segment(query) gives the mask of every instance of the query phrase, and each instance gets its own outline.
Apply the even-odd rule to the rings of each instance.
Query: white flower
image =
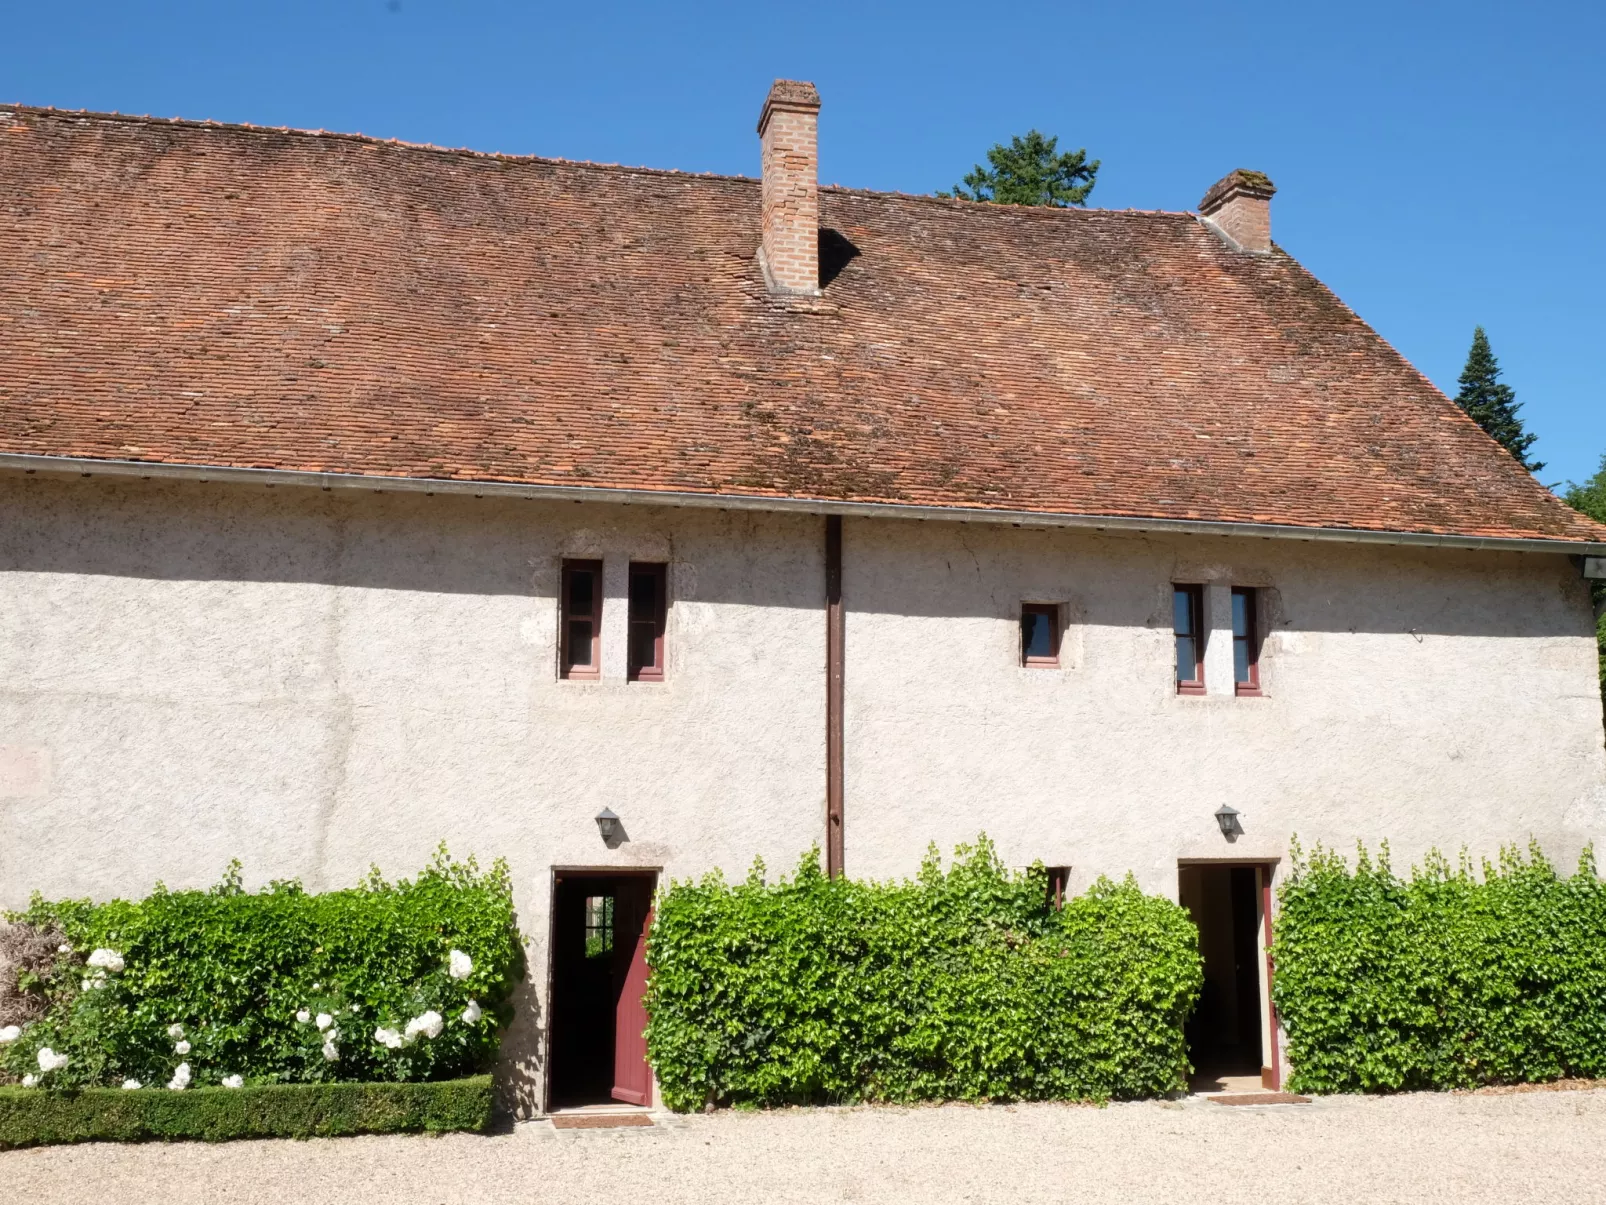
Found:
[[[57,951],[60,954],[69,954],[73,952],[73,947],[69,944],[64,942],[58,946]]]
[[[41,1073],[46,1073],[63,1068],[68,1064],[68,1057],[63,1054],[58,1054],[47,1046],[39,1050],[36,1057]]]
[[[138,1079],[129,1078],[124,1080],[121,1086],[123,1090],[138,1090],[143,1086]]]
[[[404,1032],[404,1040],[410,1044],[421,1035],[433,1039],[441,1034],[444,1022],[441,1014],[433,1010],[429,1010],[408,1022]]]
[[[38,1082],[38,1077],[32,1074],[24,1075],[20,1085],[25,1088],[35,1087]]]
[[[187,1061],[179,1064],[167,1086],[171,1090],[183,1090],[191,1083],[191,1070]]]
[[[478,1024],[483,1015],[483,1011],[475,999],[470,999],[462,1015],[463,1022],[470,1025]]]
[[[374,1033],[374,1041],[391,1049],[401,1048],[403,1042],[402,1035],[396,1030],[391,1028],[377,1028]]]
[[[333,1022],[333,1017],[327,1013],[320,1012],[316,1018],[316,1025],[319,1031],[327,1030]]]
[[[308,1009],[301,1009],[295,1014],[295,1018],[298,1023],[305,1024],[311,1019],[311,1015]]]
[[[243,1077],[237,1074],[233,1074],[223,1078],[221,1085],[226,1088],[233,1089],[241,1088],[244,1084]]]
[[[8,1025],[0,1029],[0,1044],[8,1044],[17,1040],[21,1035],[21,1028],[17,1025]]]
[[[180,1040],[175,1044],[174,1051],[181,1056],[186,1055],[191,1052],[192,1046],[188,1040]]]
[[[316,991],[321,990],[321,983],[314,983],[312,986],[312,990]]]
[[[460,980],[468,977],[473,969],[473,962],[467,954],[454,948],[449,954],[449,974],[451,978]]]
[[[340,1052],[333,1039],[326,1039],[322,1047],[322,1054],[325,1060],[331,1062],[338,1061],[340,1057]]]
[[[102,968],[113,973],[119,973],[123,971],[125,965],[123,956],[117,951],[106,948],[96,948],[87,959],[87,966]]]
[[[84,978],[81,982],[81,990],[86,992],[102,988],[107,984],[104,976],[95,978]]]
[[[173,1023],[167,1029],[167,1034],[171,1039],[178,1040],[184,1038],[184,1029],[182,1025],[178,1023]]]

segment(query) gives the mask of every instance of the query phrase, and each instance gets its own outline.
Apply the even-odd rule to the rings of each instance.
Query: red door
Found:
[[[650,881],[640,880],[622,885],[616,900],[616,983],[613,1099],[637,1105],[650,1105],[652,1092],[651,1075],[644,1032],[647,1022],[644,998],[647,984],[646,941],[652,918]]]

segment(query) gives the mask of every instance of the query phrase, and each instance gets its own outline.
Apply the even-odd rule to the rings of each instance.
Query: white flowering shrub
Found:
[[[0,1083],[31,1082],[42,1088],[145,1084],[179,1089],[248,1082],[417,1081],[456,1078],[488,1070],[495,1062],[501,1030],[511,1018],[510,995],[524,968],[505,863],[482,872],[473,860],[454,862],[443,848],[417,879],[387,882],[374,870],[357,889],[311,895],[294,882],[275,882],[256,894],[244,891],[236,865],[212,891],[169,891],[160,886],[142,901],[35,901],[13,920],[67,937],[42,985],[50,1006],[38,1020],[0,1030]]]

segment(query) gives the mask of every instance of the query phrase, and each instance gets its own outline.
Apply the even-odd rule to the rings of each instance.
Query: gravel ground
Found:
[[[1048,1105],[804,1110],[661,1118],[654,1128],[556,1131],[546,1122],[521,1124],[500,1135],[128,1145],[99,1144],[0,1153],[0,1190],[30,1205],[95,1202],[443,1203],[658,1203],[917,1202],[1246,1202],[1606,1202],[1606,1089],[1593,1091],[1320,1099],[1303,1106],[1225,1107],[1198,1100],[1125,1104],[1102,1108]]]

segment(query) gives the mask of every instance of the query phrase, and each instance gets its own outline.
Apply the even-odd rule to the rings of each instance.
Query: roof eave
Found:
[[[1182,534],[1593,556],[1606,556],[1606,541],[1599,542],[1150,517],[852,501],[779,496],[556,485],[501,481],[406,477],[6,453],[0,453],[0,469],[82,476],[100,475],[308,488],[525,498],[535,500],[754,510],[776,512],[1121,531]]]

